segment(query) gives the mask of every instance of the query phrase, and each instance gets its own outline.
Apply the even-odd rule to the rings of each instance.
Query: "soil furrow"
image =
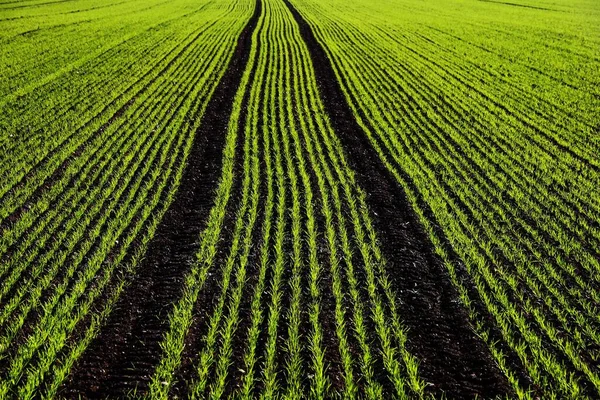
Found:
[[[176,397],[187,398],[190,389],[188,386],[196,377],[200,351],[206,334],[209,328],[210,317],[213,313],[218,302],[221,289],[222,271],[218,271],[208,276],[194,308],[194,313],[195,318],[186,336],[186,343],[181,358],[181,364],[177,372],[177,378],[170,394]],[[214,265],[221,266],[226,263],[234,238],[234,230],[239,206],[242,201],[242,187],[244,158],[250,156],[243,153],[244,143],[246,134],[245,125],[251,123],[248,118],[250,93],[249,85],[243,96],[241,111],[238,123],[238,134],[236,142],[236,147],[241,150],[235,154],[234,172],[235,180],[232,187],[231,195],[228,201],[227,211],[222,225],[223,227],[219,244],[220,249],[217,253]],[[255,63],[250,73],[249,82],[253,82],[256,71],[257,64]],[[261,0],[257,0],[256,13],[260,16]],[[256,226],[261,226],[261,218],[258,217]],[[248,267],[252,269],[254,262],[249,260]],[[248,274],[248,281],[253,279],[252,274]],[[248,259],[254,260],[254,252]],[[253,242],[258,243],[258,238]],[[239,350],[234,345],[234,349]]]
[[[104,328],[83,355],[73,370],[63,391],[65,395],[73,397],[80,395],[87,398],[123,397],[130,390],[137,388],[138,393],[146,390],[152,374],[161,357],[160,343],[168,325],[168,315],[173,304],[181,292],[184,277],[195,257],[200,233],[205,226],[210,211],[221,170],[222,156],[232,104],[250,53],[252,33],[257,23],[260,10],[256,6],[254,13],[242,31],[228,66],[209,102],[194,140],[178,191],[149,245],[145,257],[136,270],[136,275],[117,303],[112,314]]]
[[[355,118],[342,90],[327,53],[316,38],[310,26],[288,0],[285,0],[298,24],[311,56],[323,103],[353,168],[357,172],[356,177],[358,183],[366,192],[375,227],[380,234],[382,252],[387,260],[395,291],[401,302],[400,308],[401,316],[408,329],[409,349],[420,361],[420,375],[432,385],[429,389],[437,394],[443,393],[452,398],[471,398],[477,395],[489,398],[510,393],[506,379],[496,365],[482,340],[476,336],[447,273],[425,233],[402,188],[386,168]]]

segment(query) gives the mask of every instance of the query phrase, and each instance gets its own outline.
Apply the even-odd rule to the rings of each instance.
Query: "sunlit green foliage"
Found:
[[[520,397],[529,397],[529,389],[540,390],[544,398],[596,398],[600,393],[598,315],[600,256],[599,216],[600,152],[600,10],[593,1],[438,1],[330,1],[294,0],[294,4],[307,19],[332,60],[340,82],[355,115],[384,162],[407,193],[458,288],[478,333],[483,337]],[[515,354],[531,378],[531,387],[518,379],[507,357],[509,352]]]

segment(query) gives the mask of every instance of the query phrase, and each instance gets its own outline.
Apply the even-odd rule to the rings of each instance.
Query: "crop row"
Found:
[[[249,61],[236,97],[227,135],[222,175],[207,229],[202,234],[197,260],[186,280],[182,297],[175,306],[162,346],[164,353],[152,380],[150,398],[166,398],[182,391],[192,398],[219,397],[225,395],[302,398],[310,393],[313,398],[354,397],[360,394],[373,399],[389,396],[404,398],[421,395],[424,388],[417,371],[417,362],[404,346],[406,339],[397,304],[369,215],[364,193],[357,184],[321,102],[309,53],[290,11],[281,0],[263,0]]]
[[[7,103],[3,106],[2,129],[2,157],[5,162],[0,173],[3,177],[0,192],[5,205],[1,219],[5,217],[24,202],[23,197],[28,195],[35,185],[39,185],[70,155],[76,152],[94,130],[100,129],[113,115],[120,115],[133,100],[135,95],[150,78],[159,74],[170,61],[175,58],[182,48],[202,32],[195,23],[197,13],[177,18],[169,18],[126,40],[122,40],[100,53],[83,60],[76,69],[60,69],[44,77],[43,81],[19,89],[22,93],[16,100],[2,99]],[[76,32],[72,32],[71,41],[77,41]],[[204,9],[205,5],[197,6],[196,12]],[[37,85],[43,85],[41,90],[33,90]],[[53,40],[64,40],[50,34]],[[26,183],[17,184],[26,177]],[[23,74],[28,70],[23,65]]]
[[[75,362],[97,331],[111,304],[123,289],[128,271],[134,270],[163,213],[170,203],[177,186],[205,106],[227,66],[236,40],[250,10],[248,5],[241,2],[226,4],[206,2],[201,11],[166,24],[162,32],[169,40],[140,41],[132,50],[143,57],[144,47],[158,57],[151,61],[149,71],[144,64],[134,63],[134,81],[115,79],[133,61],[126,57],[119,57],[123,64],[110,65],[106,59],[88,63],[87,67],[98,68],[91,83],[99,96],[102,79],[113,77],[115,88],[122,91],[109,106],[110,97],[103,99],[104,109],[94,116],[95,110],[84,116],[83,125],[73,131],[60,130],[51,149],[30,147],[22,155],[25,164],[38,157],[46,160],[29,170],[23,181],[3,193],[3,214],[0,329],[1,376],[0,397],[31,398],[35,396],[53,397]],[[21,155],[16,148],[3,155],[7,165],[12,154]],[[176,29],[184,20],[186,28]],[[68,108],[68,96],[62,106]]]
[[[485,47],[476,43],[499,25],[510,32],[512,27],[506,14],[499,13],[491,27],[473,22],[474,28],[459,30],[452,25],[452,17],[431,19],[436,11],[407,1],[414,9],[409,20],[390,3],[377,3],[377,10],[357,1],[353,12],[340,12],[349,6],[333,0],[328,2],[295,1],[330,57],[348,101],[360,123],[385,164],[403,186],[469,310],[473,326],[485,340],[519,396],[527,399],[536,390],[545,398],[581,398],[597,396],[600,390],[600,372],[597,367],[600,322],[597,312],[599,289],[599,202],[593,194],[599,184],[597,142],[588,139],[593,133],[597,94],[587,90],[586,82],[597,82],[598,75],[569,74],[562,84],[555,83],[562,72],[555,65],[526,69],[527,60],[507,66],[504,61],[520,57],[513,49],[527,46],[514,34],[494,35],[499,45]],[[578,55],[568,51],[573,48],[557,41],[555,51],[574,63],[597,65],[597,52],[584,47]],[[534,83],[550,80],[554,90],[538,94]],[[557,14],[553,22],[565,30],[572,27]],[[567,109],[569,102],[583,108],[577,117]],[[527,25],[535,38],[540,24]],[[451,40],[442,34],[459,31]],[[465,13],[475,20],[477,10]],[[525,29],[516,22],[515,33]],[[521,378],[524,370],[530,382]],[[479,5],[472,8],[497,6]]]

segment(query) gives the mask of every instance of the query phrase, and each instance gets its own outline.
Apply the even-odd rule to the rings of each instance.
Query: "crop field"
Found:
[[[245,398],[278,399],[600,399],[600,1],[589,0],[0,0],[0,399]]]

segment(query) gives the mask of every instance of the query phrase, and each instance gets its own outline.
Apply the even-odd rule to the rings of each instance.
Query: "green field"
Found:
[[[69,398],[283,398],[454,399],[473,398],[600,399],[600,3],[595,0],[101,0],[0,0],[0,399]]]

